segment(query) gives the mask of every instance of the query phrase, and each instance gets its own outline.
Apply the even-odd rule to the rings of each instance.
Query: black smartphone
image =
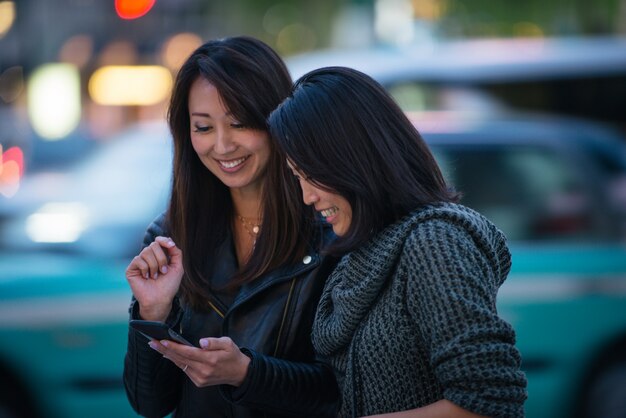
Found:
[[[172,329],[167,324],[158,321],[136,320],[130,320],[130,326],[140,332],[149,339],[164,340],[170,340],[190,346],[195,346],[183,337]]]

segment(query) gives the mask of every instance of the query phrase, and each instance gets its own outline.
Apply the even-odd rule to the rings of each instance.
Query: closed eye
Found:
[[[195,124],[194,129],[195,127],[194,132],[207,132],[212,129],[212,126],[202,126],[196,125]]]

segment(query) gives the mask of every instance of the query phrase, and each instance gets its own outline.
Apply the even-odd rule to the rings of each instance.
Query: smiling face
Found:
[[[341,237],[346,234],[350,226],[352,219],[352,209],[347,199],[339,194],[321,188],[308,179],[309,178],[296,168],[288,161],[288,166],[299,181],[302,192],[304,204],[313,205],[317,211],[321,214],[332,227],[336,235]]]
[[[190,130],[192,145],[195,151],[202,162],[218,179],[231,189],[244,189],[260,192],[264,172],[271,154],[269,136],[266,132],[249,128],[243,125],[226,109],[216,88],[201,76],[192,84],[189,94],[188,104],[190,119]]]

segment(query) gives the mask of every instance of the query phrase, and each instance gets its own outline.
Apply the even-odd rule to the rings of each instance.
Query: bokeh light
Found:
[[[283,28],[295,21],[298,14],[298,10],[294,5],[287,3],[278,3],[268,8],[263,17],[262,23],[265,31],[273,35],[278,35]]]
[[[0,75],[0,99],[7,103],[10,103],[16,100],[24,88],[23,68],[20,66],[15,66],[7,69],[2,73]]]
[[[177,34],[169,38],[164,44],[161,53],[161,59],[165,66],[174,71],[178,70],[182,65],[188,56],[197,48],[202,44],[202,38],[195,34],[186,32]]]
[[[530,22],[520,22],[515,24],[513,28],[514,35],[518,37],[543,37],[544,33],[542,29],[537,24]]]
[[[12,147],[3,152],[2,146],[0,143],[0,194],[9,198],[15,195],[19,188],[20,180],[23,175],[24,167],[23,151],[18,147]]]
[[[53,140],[62,139],[74,130],[80,121],[81,110],[80,76],[77,68],[69,64],[45,64],[35,70],[28,82],[28,114],[34,130],[44,139]]]
[[[89,218],[89,212],[85,205],[79,202],[51,202],[46,204],[26,219],[26,230],[30,239],[35,242],[47,242],[52,243],[73,242],[77,240],[85,229]]]
[[[407,44],[414,39],[415,31],[413,18],[414,12],[412,4],[410,0],[376,0],[375,5],[375,21],[374,25],[376,34],[379,39],[394,44]]]
[[[137,61],[137,47],[131,42],[123,40],[117,40],[106,45],[100,53],[98,59],[98,65],[102,66],[111,65],[134,65]]]
[[[0,38],[2,38],[11,28],[15,20],[15,3],[12,1],[0,1]]]
[[[89,94],[96,103],[104,105],[152,105],[167,99],[173,83],[171,72],[167,68],[160,66],[106,66],[96,70],[90,79],[88,85]]]
[[[427,20],[437,20],[441,18],[445,13],[447,9],[447,0],[413,0],[412,5],[414,12],[414,17],[418,19]]]
[[[276,42],[276,47],[279,53],[286,55],[293,54],[298,51],[305,51],[314,49],[317,43],[317,38],[314,31],[307,25],[300,23],[293,23],[283,28],[278,34]]]
[[[115,8],[117,13],[120,18],[129,20],[136,19],[143,16],[149,12],[152,8],[154,6],[155,0],[115,0]]]
[[[64,43],[59,52],[59,61],[62,62],[72,64],[82,70],[91,59],[93,54],[93,39],[87,35],[77,35],[70,38]]]

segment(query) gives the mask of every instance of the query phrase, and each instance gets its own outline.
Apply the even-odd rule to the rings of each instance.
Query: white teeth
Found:
[[[239,159],[230,161],[224,161],[218,160],[219,163],[222,167],[227,168],[233,168],[239,165],[244,162],[247,158],[248,157],[244,157]]]
[[[322,216],[327,217],[331,216],[338,212],[338,208],[334,207],[327,209],[321,211]]]

